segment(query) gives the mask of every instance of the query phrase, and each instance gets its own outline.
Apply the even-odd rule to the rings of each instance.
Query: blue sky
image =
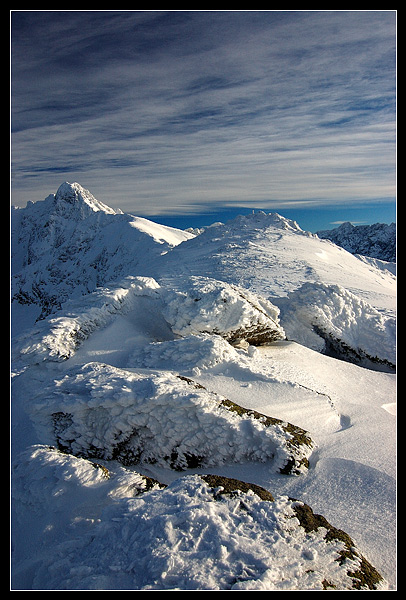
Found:
[[[396,11],[11,11],[11,164],[12,204],[23,207],[28,200],[41,200],[65,181],[77,181],[108,206],[178,226],[185,216],[194,227],[255,210],[275,211],[297,220],[303,228],[311,230],[333,227],[336,222],[349,220],[355,223],[391,222],[395,220],[396,171]]]

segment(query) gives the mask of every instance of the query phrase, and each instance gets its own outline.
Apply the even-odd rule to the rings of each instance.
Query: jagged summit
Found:
[[[54,197],[56,206],[61,209],[62,208],[67,214],[72,213],[73,208],[82,218],[86,218],[91,213],[100,211],[109,214],[122,214],[122,210],[115,210],[99,201],[87,190],[78,183],[74,182],[75,183],[64,182],[58,189]]]
[[[192,236],[188,233],[162,226],[109,207],[99,201],[87,190],[77,183],[64,182],[55,194],[51,194],[42,201],[28,203],[26,207],[12,212],[12,241],[11,254],[12,276],[12,300],[24,304],[34,304],[40,306],[42,316],[49,314],[70,296],[87,294],[107,281],[136,273],[151,259]]]

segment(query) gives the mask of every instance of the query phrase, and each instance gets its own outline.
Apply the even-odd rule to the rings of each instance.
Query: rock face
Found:
[[[345,222],[335,229],[329,230],[318,231],[317,234],[321,239],[328,239],[353,254],[358,254],[390,262],[396,262],[396,227],[395,222],[389,225],[385,224],[379,224],[354,226],[349,222]]]

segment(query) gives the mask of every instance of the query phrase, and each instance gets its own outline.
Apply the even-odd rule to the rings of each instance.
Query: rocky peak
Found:
[[[78,216],[82,219],[86,218],[93,213],[101,211],[107,214],[114,214],[121,213],[121,211],[117,211],[111,208],[99,201],[87,190],[77,183],[64,182],[58,189],[55,195],[55,206],[58,212],[64,216],[71,218],[74,214]]]

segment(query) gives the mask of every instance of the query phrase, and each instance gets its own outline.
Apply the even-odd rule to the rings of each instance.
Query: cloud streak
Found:
[[[103,202],[137,214],[152,214],[196,212],[214,205],[270,208],[304,203],[365,202],[395,197],[395,13],[391,11],[285,11],[115,11],[18,11],[12,14],[12,167],[13,203],[20,204],[45,197],[64,180],[78,180]]]

